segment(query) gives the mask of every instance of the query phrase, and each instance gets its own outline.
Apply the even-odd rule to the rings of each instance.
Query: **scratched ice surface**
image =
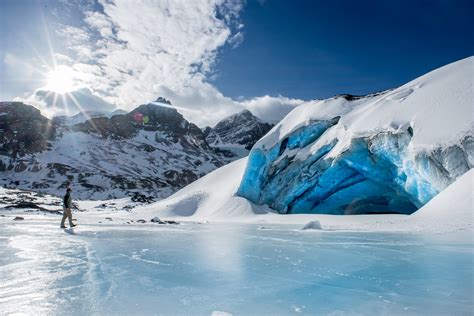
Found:
[[[399,233],[299,231],[290,226],[269,225],[267,229],[261,229],[256,225],[218,224],[182,224],[178,226],[81,226],[73,230],[59,230],[55,221],[45,219],[26,223],[0,223],[0,310],[4,313],[55,314],[166,314],[210,315],[214,312],[226,312],[234,315],[343,314],[385,314],[389,315],[434,314],[470,314],[473,303],[473,243],[461,244],[441,235],[427,235]]]

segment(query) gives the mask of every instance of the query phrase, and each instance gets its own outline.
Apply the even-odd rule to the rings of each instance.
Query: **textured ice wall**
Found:
[[[425,152],[414,153],[409,146],[414,131],[411,126],[396,132],[380,132],[368,137],[352,138],[347,149],[334,158],[328,154],[339,141],[335,137],[316,149],[312,148],[312,154],[302,159],[295,156],[307,147],[312,147],[321,135],[338,124],[339,116],[329,120],[315,121],[292,132],[271,148],[255,148],[250,154],[247,167],[237,194],[259,204],[266,204],[281,213],[318,213],[341,214],[380,213],[392,212],[409,214],[415,211],[474,165],[474,141],[472,136],[464,136],[458,144]]]

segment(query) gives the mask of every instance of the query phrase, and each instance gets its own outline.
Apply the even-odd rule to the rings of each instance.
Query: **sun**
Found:
[[[75,74],[74,70],[67,66],[59,65],[54,69],[47,73],[46,77],[47,79],[47,84],[45,88],[48,90],[61,94],[67,93],[75,89]]]

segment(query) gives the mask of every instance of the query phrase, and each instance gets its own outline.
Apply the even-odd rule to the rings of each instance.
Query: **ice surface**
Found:
[[[449,315],[470,314],[473,303],[473,241],[446,235],[341,231],[300,231],[300,225],[267,225],[265,229],[258,229],[258,225],[220,224],[184,224],[177,226],[142,225],[138,226],[102,225],[81,225],[74,229],[59,230],[57,217],[36,217],[25,215],[25,221],[15,223],[8,217],[0,217],[0,309],[2,313],[67,314],[75,315],[106,314],[212,315],[228,313],[235,315],[316,315],[333,313],[338,314],[392,315],[435,314]]]

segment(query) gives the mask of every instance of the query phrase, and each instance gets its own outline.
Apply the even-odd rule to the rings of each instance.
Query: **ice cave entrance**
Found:
[[[274,143],[260,143],[251,151],[238,194],[259,205],[265,204],[283,214],[306,213],[335,214],[385,214],[389,213],[412,214],[457,178],[472,167],[472,149],[474,141],[469,135],[459,144],[429,152],[414,152],[409,145],[414,133],[412,127],[408,125],[398,131],[382,131],[369,136],[351,138],[347,145],[336,147],[340,141],[335,133],[333,138],[325,136],[324,141],[319,141],[326,132],[338,124],[339,116],[329,120],[315,121],[292,132]]]

